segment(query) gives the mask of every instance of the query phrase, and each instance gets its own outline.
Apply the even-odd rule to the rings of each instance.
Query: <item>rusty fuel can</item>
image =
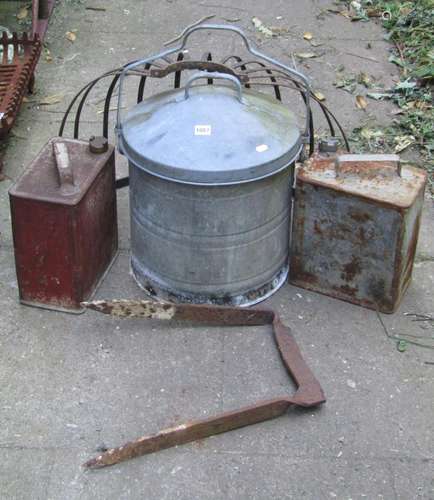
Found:
[[[16,268],[20,297],[20,301],[24,304],[71,312],[83,312],[79,303],[90,298],[115,257],[118,243],[116,208],[114,149],[104,138],[93,138],[88,142],[55,138],[47,143],[9,192],[11,209]]]
[[[290,282],[295,285],[386,313],[395,311],[410,281],[418,237],[427,174],[423,170],[401,164],[398,155],[333,155],[321,154],[315,156],[297,172],[296,182],[290,270]]]

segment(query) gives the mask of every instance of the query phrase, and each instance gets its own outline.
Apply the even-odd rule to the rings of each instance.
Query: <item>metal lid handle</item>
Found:
[[[189,98],[189,91],[192,83],[199,79],[211,78],[216,79],[221,79],[230,81],[236,85],[238,93],[238,100],[243,104],[243,98],[242,87],[239,79],[232,75],[223,73],[215,72],[209,72],[203,71],[194,74],[190,77],[186,83],[185,88],[185,99]]]

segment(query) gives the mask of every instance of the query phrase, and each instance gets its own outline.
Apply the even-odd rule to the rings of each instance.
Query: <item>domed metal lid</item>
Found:
[[[189,84],[195,79],[205,77],[222,77],[221,74],[200,73],[191,78],[185,89],[178,89],[156,95],[135,106],[123,121],[119,136],[120,150],[138,167],[156,176],[183,183],[213,185],[241,183],[269,176],[284,168],[298,157],[302,146],[301,134],[297,126],[295,117],[286,107],[273,98],[251,90],[242,90],[238,80],[230,75],[223,76],[236,82],[238,89],[222,85],[201,85],[190,88]]]

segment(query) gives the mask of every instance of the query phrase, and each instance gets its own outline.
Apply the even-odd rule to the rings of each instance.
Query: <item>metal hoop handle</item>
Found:
[[[192,83],[199,79],[206,79],[210,78],[217,79],[221,79],[230,81],[236,85],[238,96],[238,100],[243,104],[243,98],[242,87],[239,79],[232,75],[223,73],[215,72],[203,72],[205,71],[196,73],[189,78],[185,85],[185,99],[189,98],[189,91]]]
[[[128,72],[142,65],[153,62],[158,59],[165,58],[184,49],[190,35],[196,31],[204,30],[230,31],[239,35],[242,39],[247,50],[255,56],[274,65],[283,70],[292,77],[297,79],[304,85],[302,90],[306,107],[306,117],[305,130],[303,136],[304,142],[309,142],[310,134],[310,91],[311,93],[310,82],[306,76],[294,69],[260,52],[251,45],[248,39],[242,30],[236,26],[230,25],[202,24],[200,25],[191,27],[183,32],[179,45],[154,55],[132,63],[126,66],[120,75],[116,127],[116,133],[119,140],[122,126],[121,121],[121,111],[122,107],[121,102],[124,79]],[[209,78],[211,73],[206,73]]]

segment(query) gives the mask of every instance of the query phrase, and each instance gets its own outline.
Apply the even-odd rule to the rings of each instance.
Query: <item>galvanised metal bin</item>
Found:
[[[265,299],[284,283],[288,272],[289,232],[293,166],[302,149],[303,139],[293,114],[277,100],[252,90],[243,90],[238,79],[229,74],[201,72],[192,76],[183,89],[177,89],[155,95],[133,107],[119,126],[119,148],[129,158],[130,180],[131,242],[131,271],[137,283],[150,294],[166,300],[201,303],[250,305]],[[196,79],[211,78],[225,80],[213,85],[191,85]]]

